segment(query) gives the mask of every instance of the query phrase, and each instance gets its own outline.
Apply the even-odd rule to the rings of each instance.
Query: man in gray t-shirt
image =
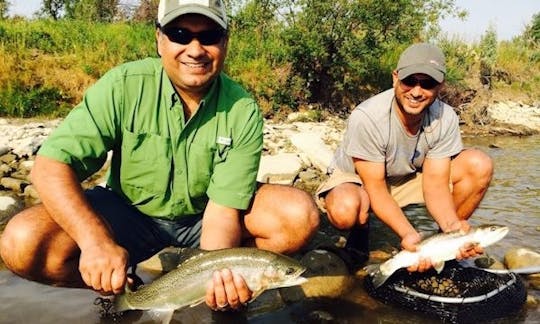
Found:
[[[438,99],[438,95],[443,85],[446,71],[444,55],[438,47],[425,43],[411,45],[402,54],[393,75],[393,88],[376,95],[357,106],[350,116],[343,141],[337,150],[329,169],[330,178],[316,191],[322,206],[326,209],[330,222],[339,229],[351,229],[347,244],[348,248],[363,248],[358,245],[367,243],[367,213],[369,208],[401,238],[401,244],[404,249],[414,251],[421,237],[400,208],[413,203],[425,203],[430,214],[443,232],[459,230],[467,231],[471,228],[467,221],[482,199],[489,185],[493,170],[492,160],[484,153],[474,149],[463,150],[458,118],[453,108]],[[481,248],[468,249],[464,246],[456,258],[468,258],[483,252]],[[430,260],[423,260],[417,265],[410,267],[410,271],[425,271],[432,266]]]

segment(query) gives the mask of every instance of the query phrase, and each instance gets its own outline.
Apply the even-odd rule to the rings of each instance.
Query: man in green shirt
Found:
[[[293,253],[307,242],[318,226],[318,210],[309,194],[291,187],[265,184],[256,189],[256,178],[262,147],[262,118],[257,105],[244,89],[222,73],[228,42],[226,15],[221,1],[160,1],[156,34],[159,59],[147,59],[122,65],[111,70],[87,91],[83,100],[67,117],[43,145],[37,155],[32,173],[33,182],[39,192],[42,204],[30,208],[15,216],[6,227],[0,242],[0,253],[8,268],[23,277],[40,282],[71,287],[88,287],[104,293],[121,293],[125,285],[127,268],[148,258],[166,246],[191,246],[209,250],[247,245],[282,253]],[[208,285],[206,303],[213,309],[238,308],[252,297],[242,277],[224,269],[214,274],[213,283]],[[101,169],[110,151],[112,155],[107,186],[83,191],[79,182]]]

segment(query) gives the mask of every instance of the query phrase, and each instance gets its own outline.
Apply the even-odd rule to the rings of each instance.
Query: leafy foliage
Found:
[[[230,36],[225,71],[245,86],[257,99],[267,117],[279,116],[295,110],[313,110],[345,115],[363,99],[391,86],[391,74],[402,51],[413,42],[424,41],[436,42],[445,52],[447,59],[447,99],[458,106],[470,101],[483,75],[489,76],[492,90],[503,87],[522,90],[533,99],[539,96],[540,55],[539,47],[540,14],[536,15],[523,36],[511,43],[499,43],[494,32],[488,30],[478,45],[439,37],[437,23],[440,18],[448,15],[462,17],[465,13],[455,6],[455,0],[225,0],[228,8]],[[141,0],[132,11],[122,11],[118,0],[42,0],[41,19],[27,20],[19,18],[0,20],[0,113],[22,116],[47,113],[53,107],[61,107],[60,113],[80,100],[85,89],[110,68],[123,62],[155,55],[155,39],[153,23],[156,15],[158,0]]]
[[[0,0],[0,19],[5,19],[9,10],[10,2],[6,0]]]
[[[43,0],[41,10],[41,14],[52,19],[57,20],[63,17],[73,19],[77,19],[89,21],[110,22],[114,19],[118,11],[119,0]]]

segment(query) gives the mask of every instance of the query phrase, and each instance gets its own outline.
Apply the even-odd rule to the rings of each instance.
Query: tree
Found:
[[[133,16],[133,21],[146,22],[150,23],[156,20],[159,2],[159,0],[141,0]]]
[[[74,0],[43,0],[42,5],[40,11],[44,16],[49,17],[55,20],[57,20],[68,13],[69,13],[74,4]]]
[[[287,27],[283,35],[290,47],[290,60],[293,65],[294,73],[302,77],[310,97],[305,99],[309,102],[319,102],[337,109],[354,105],[375,91],[384,89],[391,85],[390,73],[397,60],[393,55],[416,40],[421,40],[427,27],[437,22],[439,17],[445,13],[451,13],[454,8],[454,0],[289,0],[290,13],[287,17]]]
[[[74,8],[73,18],[82,20],[91,21],[109,22],[113,21],[118,11],[118,0],[78,0]]]
[[[496,61],[497,57],[497,36],[495,28],[493,25],[490,25],[484,35],[482,35],[479,46],[480,52],[480,81],[486,88],[491,89],[492,85],[492,79]]]
[[[5,0],[0,0],[0,19],[4,19],[7,18],[7,14],[9,10],[9,6],[11,5],[9,1]]]
[[[533,17],[530,25],[527,26],[525,33],[525,38],[537,44],[540,44],[540,13],[536,13]]]
[[[118,11],[118,0],[44,0],[42,6],[41,11],[44,15],[52,18],[56,20],[61,18],[82,19],[80,20],[107,22],[113,21]]]

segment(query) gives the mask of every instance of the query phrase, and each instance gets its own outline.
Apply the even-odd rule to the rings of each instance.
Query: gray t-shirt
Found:
[[[394,89],[389,89],[363,102],[355,108],[349,119],[343,141],[337,150],[329,167],[329,172],[338,169],[345,172],[355,173],[352,157],[374,162],[385,162],[387,180],[399,179],[416,172],[420,172],[425,158],[446,158],[458,154],[463,148],[459,127],[459,119],[452,107],[437,99],[428,109],[428,113],[424,117],[423,124],[418,134],[412,136],[407,133],[402,125],[392,104],[394,97]]]

